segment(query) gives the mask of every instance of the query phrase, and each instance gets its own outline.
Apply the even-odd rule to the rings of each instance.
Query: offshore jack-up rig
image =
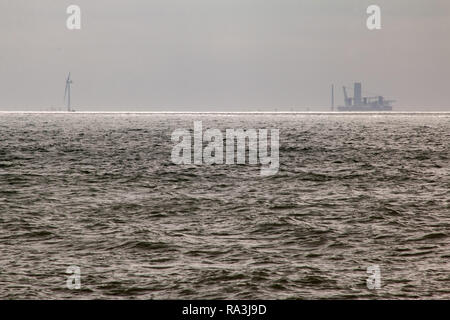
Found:
[[[360,82],[354,84],[354,97],[349,97],[345,86],[343,87],[344,99],[345,106],[338,106],[338,111],[354,111],[358,112],[363,111],[371,111],[375,112],[380,111],[393,111],[392,103],[396,101],[392,100],[386,100],[383,96],[363,97],[362,94],[362,86]],[[332,98],[334,101],[334,87],[332,87]],[[332,108],[334,112],[334,102],[332,102]]]

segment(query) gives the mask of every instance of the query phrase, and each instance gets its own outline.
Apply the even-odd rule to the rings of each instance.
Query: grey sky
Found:
[[[398,100],[397,106],[429,106],[428,110],[450,110],[450,60],[450,2],[446,0],[167,0],[38,0],[0,0],[0,110],[42,110],[51,106],[62,106],[66,74],[71,70],[73,77],[73,103],[78,110],[235,110],[288,110],[292,107],[299,110],[306,106],[316,107],[329,105],[331,82],[337,85],[337,103],[342,101],[341,87],[358,80],[363,82],[363,92],[381,94]],[[382,31],[369,31],[366,27],[366,7],[377,3],[382,9]],[[82,31],[66,30],[66,7],[75,3],[82,8]]]

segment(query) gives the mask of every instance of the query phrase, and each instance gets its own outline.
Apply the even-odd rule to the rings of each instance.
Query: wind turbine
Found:
[[[70,79],[71,73],[69,72],[66,82],[65,92],[64,99],[65,103],[66,101],[66,96],[67,98],[67,110],[68,112],[72,112],[75,111],[71,109],[71,88],[72,80]]]

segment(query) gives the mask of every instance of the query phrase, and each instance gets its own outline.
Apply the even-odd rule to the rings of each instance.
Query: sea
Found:
[[[93,113],[24,113],[0,112],[0,299],[450,299],[450,113]],[[178,129],[192,130],[194,121],[202,121],[203,129],[279,129],[279,169],[277,174],[262,177],[259,164],[176,165],[171,161],[172,133]]]

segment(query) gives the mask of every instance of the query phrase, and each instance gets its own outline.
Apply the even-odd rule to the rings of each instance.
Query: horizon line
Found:
[[[0,111],[0,114],[334,114],[338,115],[353,114],[450,114],[450,111],[361,111],[357,112],[353,111],[76,111],[72,112],[66,111]]]

